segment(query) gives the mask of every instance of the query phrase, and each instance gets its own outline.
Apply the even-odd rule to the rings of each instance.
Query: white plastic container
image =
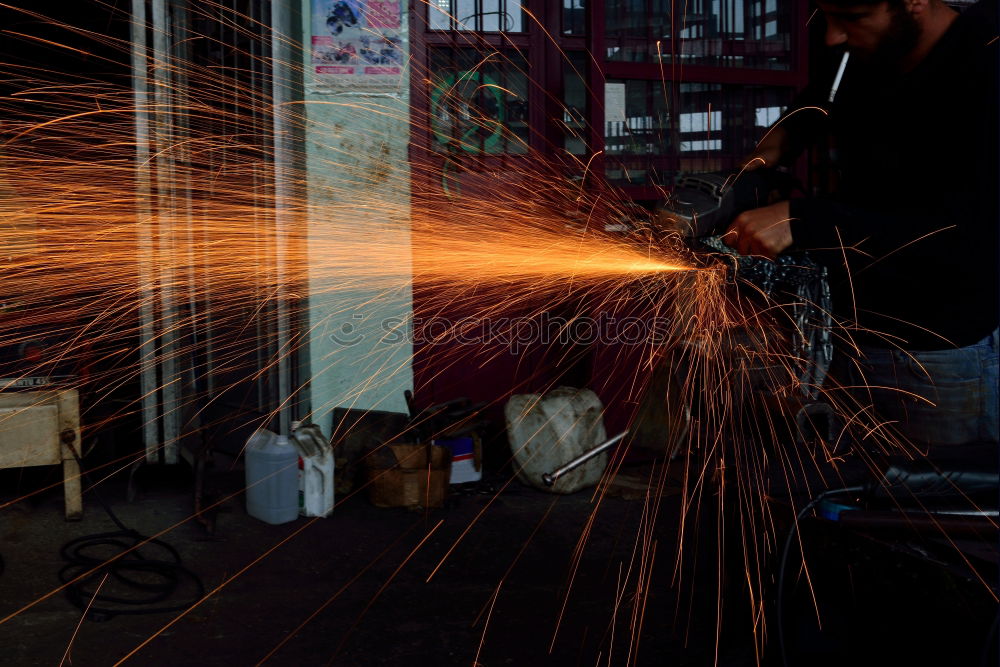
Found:
[[[300,422],[292,422],[292,442],[298,451],[298,510],[300,515],[308,517],[327,517],[332,513],[334,506],[334,455],[329,443],[323,436],[320,426],[314,425],[302,426]]]
[[[303,458],[298,459],[302,465],[299,507],[299,512],[302,516],[311,517],[326,517],[330,515],[334,506],[334,461],[332,452],[327,452],[322,455]]]
[[[246,491],[247,512],[252,516],[269,524],[281,524],[295,520],[298,515],[298,453],[286,436],[277,436],[268,432],[256,432],[248,441],[245,453]]]

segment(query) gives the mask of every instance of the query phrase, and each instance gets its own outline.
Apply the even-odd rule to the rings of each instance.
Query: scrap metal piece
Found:
[[[836,412],[830,404],[822,401],[817,401],[803,404],[795,414],[796,434],[796,440],[801,444],[808,444],[813,441],[819,440],[831,445],[836,442],[841,426]]]
[[[562,476],[585,463],[615,445],[627,435],[628,431],[624,431],[592,449],[573,459],[556,470],[550,473],[544,473],[542,476],[543,483],[547,486],[552,486]]]
[[[730,277],[754,285],[761,294],[782,304],[782,311],[786,313],[792,340],[791,354],[796,357],[797,377],[802,393],[806,398],[816,400],[833,358],[832,327],[832,304],[827,269],[813,260],[807,252],[793,252],[779,255],[774,261],[763,257],[741,255],[724,243],[719,236],[702,238],[697,241],[706,251],[723,254],[734,263]]]

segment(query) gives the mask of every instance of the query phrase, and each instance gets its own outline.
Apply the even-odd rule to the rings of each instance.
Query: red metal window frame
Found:
[[[486,33],[462,30],[430,30],[427,1],[410,0],[410,36],[415,75],[411,79],[411,107],[412,120],[410,158],[424,165],[443,164],[444,157],[434,151],[429,125],[430,87],[428,73],[431,49],[442,47],[486,49],[526,53],[530,73],[528,94],[530,153],[526,155],[505,154],[464,156],[466,168],[499,171],[514,162],[552,157],[562,149],[561,130],[553,120],[560,117],[563,86],[563,51],[584,51],[587,55],[586,84],[590,92],[586,115],[589,128],[587,146],[589,155],[596,155],[589,166],[598,182],[604,173],[604,85],[606,79],[671,80],[705,83],[765,85],[799,90],[806,84],[808,72],[808,32],[804,27],[809,5],[806,0],[797,0],[792,7],[792,67],[786,70],[688,65],[670,66],[648,63],[608,61],[605,56],[605,3],[601,0],[590,0],[586,9],[586,36],[567,36],[562,34],[562,4],[548,0],[526,0],[523,5],[527,13],[522,33]],[[633,199],[654,199],[662,196],[661,188],[653,186],[624,186],[619,189]],[[425,178],[432,168],[415,173],[414,179]],[[680,26],[675,24],[672,39],[677,40]],[[434,185],[425,182],[414,184],[425,187]]]

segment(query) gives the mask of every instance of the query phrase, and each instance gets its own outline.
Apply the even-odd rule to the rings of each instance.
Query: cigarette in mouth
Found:
[[[844,73],[850,54],[849,52],[844,52],[837,72],[832,85],[829,95],[828,102],[831,103],[834,101],[836,95]]]

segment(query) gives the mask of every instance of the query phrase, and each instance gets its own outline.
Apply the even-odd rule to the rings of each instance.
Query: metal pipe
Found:
[[[156,108],[152,116],[153,137],[157,150],[153,158],[156,169],[155,227],[156,251],[158,255],[158,290],[160,316],[157,322],[160,337],[159,358],[160,372],[161,418],[163,430],[163,463],[174,464],[178,462],[180,427],[180,387],[182,380],[178,372],[178,342],[177,323],[179,316],[174,289],[177,252],[174,239],[177,229],[176,183],[174,153],[163,148],[177,141],[177,129],[171,109],[173,102],[173,62],[170,45],[174,34],[173,18],[165,0],[151,0],[153,69],[152,74],[154,84],[153,97]]]
[[[139,286],[140,347],[139,351],[140,383],[142,398],[143,437],[147,462],[154,463],[159,458],[160,426],[157,399],[157,344],[155,331],[156,309],[155,279],[152,272],[155,264],[152,235],[151,183],[150,164],[150,112],[148,100],[147,43],[147,17],[145,0],[132,0],[131,41],[131,60],[135,117],[136,170],[135,188],[137,223],[137,256]]]
[[[627,435],[628,431],[624,431],[601,444],[570,461],[551,473],[544,473],[541,478],[546,486],[552,486],[560,478],[567,473],[585,463],[596,456],[615,445]]]
[[[293,45],[294,19],[290,3],[271,2],[271,71],[273,107],[275,231],[276,313],[275,334],[277,351],[277,387],[278,433],[289,432],[291,420],[291,347],[293,330],[289,302],[287,255],[292,224],[293,193],[292,188],[294,150],[293,127],[290,117],[290,104],[295,98],[294,84],[297,53]]]
[[[199,239],[195,220],[194,197],[191,164],[191,146],[186,140],[192,136],[190,117],[187,113],[175,114],[174,131],[179,138],[175,163],[182,165],[175,177],[179,187],[176,197],[178,209],[184,212],[176,218],[184,222],[184,235],[187,239],[184,255],[183,271],[188,287],[186,320],[191,323],[186,325],[184,335],[190,335],[190,350],[182,341],[179,353],[183,369],[177,376],[183,375],[183,383],[199,396],[205,395],[200,387],[207,372],[199,372],[201,348],[204,341],[200,334],[204,313],[200,302],[202,274],[197,248]],[[174,5],[172,14],[174,39],[171,46],[171,56],[175,62],[184,63],[192,62],[191,8],[188,3]],[[190,93],[190,80],[187,67],[173,67],[175,82],[174,87],[183,104],[188,104]],[[181,430],[199,432],[203,413],[199,410],[186,422]],[[188,401],[186,393],[182,387],[179,391],[183,403]]]

